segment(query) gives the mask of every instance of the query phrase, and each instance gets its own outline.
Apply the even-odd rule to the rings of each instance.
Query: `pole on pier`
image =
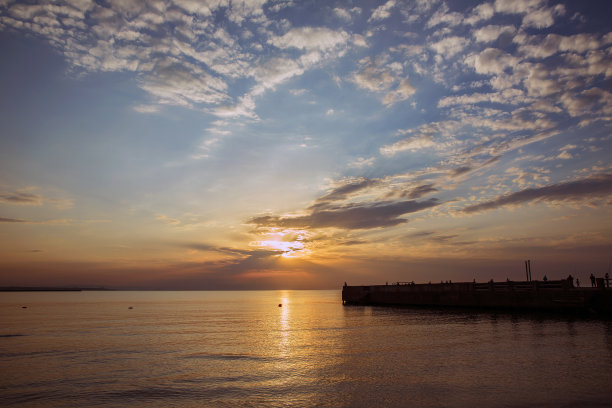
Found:
[[[530,260],[527,260],[528,267],[529,277],[529,281],[532,281],[532,277],[531,270]]]
[[[529,277],[528,266],[527,260],[523,261],[525,262],[525,267],[526,277],[526,281],[529,281]]]

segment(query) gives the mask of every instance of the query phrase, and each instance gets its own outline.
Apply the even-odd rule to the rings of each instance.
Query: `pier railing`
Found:
[[[566,280],[554,280],[550,281],[527,281],[515,282],[511,281],[501,282],[474,283],[474,290],[493,290],[497,291],[510,290],[527,290],[550,289],[568,289],[573,286]]]
[[[413,282],[397,282],[393,284],[384,286],[389,290],[398,286],[418,291],[433,289],[434,290],[442,290],[479,291],[525,291],[555,289],[569,289],[574,287],[572,282],[565,280],[549,280],[547,281],[507,281],[495,282],[491,281],[487,282],[448,282],[421,284],[416,284]]]

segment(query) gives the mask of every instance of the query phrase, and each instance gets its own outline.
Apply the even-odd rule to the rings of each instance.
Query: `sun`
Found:
[[[278,251],[280,256],[284,258],[294,258],[303,257],[309,254],[308,241],[311,235],[311,233],[305,230],[285,229],[274,229],[262,234],[264,239],[251,243],[251,245],[271,250]]]

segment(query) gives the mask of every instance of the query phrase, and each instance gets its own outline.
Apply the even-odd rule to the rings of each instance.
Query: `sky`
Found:
[[[335,289],[344,284],[525,279],[524,260],[531,259],[533,279],[562,279],[571,273],[586,282],[590,272],[602,277],[612,262],[612,7],[610,1],[498,0],[487,1],[213,0],[96,0],[28,1],[0,0],[0,286],[101,286],[126,289]]]

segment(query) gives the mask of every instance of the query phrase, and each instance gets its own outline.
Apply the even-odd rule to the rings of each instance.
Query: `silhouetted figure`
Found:
[[[345,280],[344,284],[345,288],[347,286],[347,282]]]
[[[580,283],[579,278],[576,278],[576,287],[580,287]]]
[[[609,273],[606,273],[605,275],[606,285],[609,289],[610,285],[610,282]]]
[[[545,282],[549,281],[548,280],[546,275],[544,275],[543,280]]]
[[[596,286],[595,277],[592,273],[590,275],[590,279],[592,287],[595,287]]]
[[[574,287],[574,280],[571,274],[567,277],[567,280],[570,287]]]

